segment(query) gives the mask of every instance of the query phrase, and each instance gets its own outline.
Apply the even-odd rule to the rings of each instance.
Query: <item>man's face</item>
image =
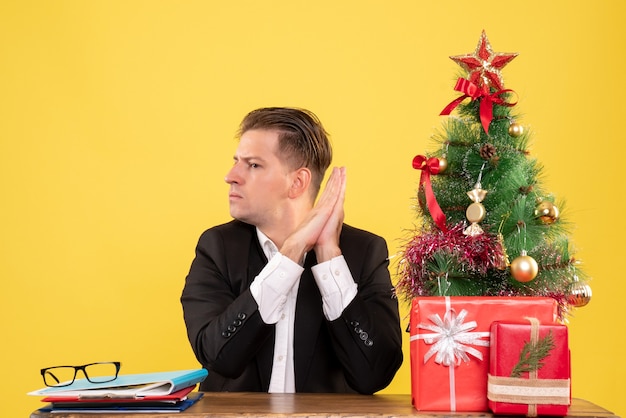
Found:
[[[241,136],[238,147],[234,156],[234,165],[227,174],[225,180],[230,186],[229,195],[230,213],[233,218],[246,222],[261,228],[269,225],[273,222],[280,222],[287,199],[290,186],[290,170],[278,156],[278,132],[269,130],[248,130]]]

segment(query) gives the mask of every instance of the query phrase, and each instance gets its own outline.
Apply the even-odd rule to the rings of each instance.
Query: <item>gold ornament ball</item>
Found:
[[[537,218],[544,224],[551,224],[557,221],[560,215],[558,207],[551,202],[546,200],[539,203],[534,212],[536,218]]]
[[[514,122],[512,123],[511,123],[508,129],[508,132],[510,136],[514,137],[518,137],[522,135],[524,130],[522,125]]]
[[[527,255],[521,255],[513,260],[510,265],[510,270],[513,277],[518,281],[523,283],[532,281],[536,277],[538,273],[538,265],[536,261],[531,257]]]
[[[441,173],[445,172],[448,167],[448,162],[446,158],[445,157],[442,157],[438,158],[439,162],[439,173]]]
[[[575,307],[581,307],[585,306],[590,302],[592,295],[592,291],[590,286],[584,283],[578,282],[576,281],[570,285],[569,291],[566,297],[567,302],[571,305]]]

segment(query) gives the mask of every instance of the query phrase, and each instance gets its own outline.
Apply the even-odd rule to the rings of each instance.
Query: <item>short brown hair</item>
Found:
[[[278,131],[279,151],[287,163],[294,169],[305,167],[311,170],[313,190],[316,195],[318,193],[326,170],[330,165],[332,158],[332,149],[326,132],[317,116],[310,111],[298,108],[278,107],[267,107],[254,110],[246,115],[240,124],[239,136],[250,130],[257,129]]]

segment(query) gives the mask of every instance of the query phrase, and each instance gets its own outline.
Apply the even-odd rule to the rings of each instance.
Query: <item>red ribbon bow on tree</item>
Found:
[[[430,213],[435,223],[443,232],[447,232],[446,222],[446,218],[435,197],[432,187],[430,176],[431,174],[435,175],[439,173],[440,167],[439,159],[434,157],[428,158],[422,155],[418,155],[414,157],[412,164],[414,169],[421,170],[422,172],[420,178],[420,186],[423,186],[426,198],[426,202]]]
[[[510,107],[514,106],[517,102],[511,103],[506,102],[498,96],[508,92],[513,92],[513,90],[507,89],[498,90],[490,95],[489,88],[486,84],[481,88],[467,79],[459,78],[454,89],[465,94],[454,100],[443,109],[440,115],[448,115],[464,100],[469,97],[473,100],[482,98],[480,105],[480,114],[481,124],[488,135],[489,126],[493,118],[493,103]]]

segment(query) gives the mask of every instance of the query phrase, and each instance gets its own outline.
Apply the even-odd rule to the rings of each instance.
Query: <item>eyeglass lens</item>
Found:
[[[115,362],[103,362],[101,363],[94,363],[81,366],[61,366],[44,369],[42,373],[46,386],[66,386],[71,384],[79,375],[78,371],[82,371],[89,382],[96,383],[102,383],[111,381],[116,379],[119,367]]]

